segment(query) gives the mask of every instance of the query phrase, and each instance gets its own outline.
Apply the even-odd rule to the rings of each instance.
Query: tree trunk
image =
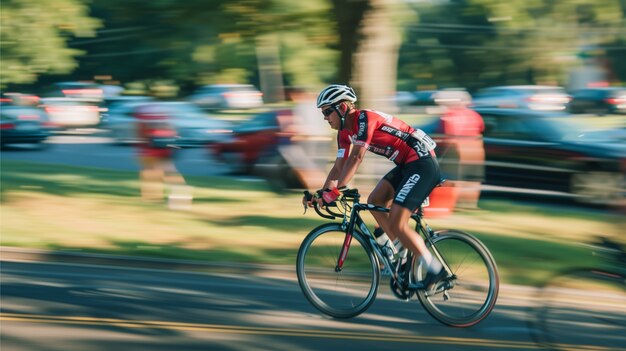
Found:
[[[385,0],[370,0],[371,9],[365,13],[360,30],[361,40],[354,57],[355,63],[354,68],[355,72],[352,84],[357,88],[359,96],[359,106],[366,108],[374,108],[386,112],[395,113],[396,105],[392,99],[395,94],[396,88],[397,64],[399,47],[401,43],[400,28],[394,21],[394,2]]]
[[[260,88],[264,97],[264,101],[269,103],[284,102],[284,94],[282,72],[280,64],[279,44],[279,40],[276,34],[266,34],[257,37],[256,44],[257,59],[260,79]]]
[[[336,83],[345,84],[349,84],[352,79],[354,53],[357,51],[360,39],[360,26],[364,15],[370,7],[370,0],[333,0],[334,12],[337,17],[337,21],[339,36],[339,43],[340,57],[338,79]]]

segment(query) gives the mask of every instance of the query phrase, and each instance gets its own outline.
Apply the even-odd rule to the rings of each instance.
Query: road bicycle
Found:
[[[598,267],[589,267],[571,268],[560,272],[551,277],[538,289],[536,297],[537,304],[531,310],[529,321],[529,329],[534,340],[547,350],[568,350],[575,349],[598,350],[626,350],[626,250],[615,242],[604,238],[599,238],[592,246],[592,254],[601,260]]]
[[[473,326],[486,318],[495,306],[499,289],[499,276],[495,261],[487,247],[474,236],[458,230],[445,230],[433,231],[424,220],[422,206],[411,217],[415,222],[415,229],[424,239],[427,246],[434,256],[438,258],[448,275],[430,291],[422,289],[409,289],[406,284],[422,281],[427,272],[419,259],[409,253],[405,258],[386,255],[359,213],[364,210],[369,211],[389,212],[389,208],[359,203],[360,195],[356,189],[348,189],[334,204],[320,208],[314,201],[316,214],[328,219],[343,218],[341,223],[326,223],[315,228],[305,237],[299,249],[296,266],[298,281],[305,296],[312,305],[325,314],[335,318],[350,318],[365,312],[375,300],[382,273],[391,276],[389,284],[392,292],[399,299],[408,301],[415,295],[427,312],[438,321],[448,326],[459,327]]]

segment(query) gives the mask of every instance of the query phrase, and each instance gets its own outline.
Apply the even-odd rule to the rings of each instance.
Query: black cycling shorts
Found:
[[[422,204],[433,188],[439,184],[441,177],[437,160],[430,157],[425,157],[403,165],[397,166],[384,176],[383,179],[388,180],[395,190],[395,196],[393,202],[413,212]]]

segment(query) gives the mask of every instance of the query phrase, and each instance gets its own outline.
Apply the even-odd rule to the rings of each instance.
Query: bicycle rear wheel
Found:
[[[352,237],[348,253],[341,270],[335,270],[346,236],[340,225],[332,223],[318,227],[305,237],[300,247],[297,258],[296,270],[299,284],[305,296],[313,306],[325,314],[337,318],[348,318],[353,317],[365,311],[373,302],[376,296],[380,276],[380,272],[377,259],[363,238],[358,235]]]
[[[455,327],[468,327],[478,323],[488,316],[495,305],[499,289],[499,278],[495,261],[485,246],[477,239],[471,235],[460,231],[447,230],[438,232],[433,239],[434,245],[453,275],[439,284],[435,293],[431,295],[425,291],[417,291],[417,297],[427,312],[433,317],[444,324]],[[415,277],[419,282],[425,275],[425,269],[416,261],[413,271]]]
[[[539,290],[537,301],[538,305],[534,310],[534,314],[531,319],[531,331],[535,340],[549,350],[587,349],[608,350],[626,350],[626,292],[625,277],[621,275],[593,269],[576,269],[557,275]]]

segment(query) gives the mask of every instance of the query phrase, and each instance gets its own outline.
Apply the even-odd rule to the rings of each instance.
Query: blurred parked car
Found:
[[[38,108],[34,107],[17,106],[3,105],[0,110],[0,142],[3,149],[5,145],[16,144],[33,144],[40,145],[50,136],[50,127],[48,117],[44,111]]]
[[[41,96],[45,98],[60,98],[73,99],[75,98],[85,102],[91,102],[95,104],[99,103],[104,98],[104,92],[102,88],[99,84],[86,82],[58,82],[53,84],[43,91]]]
[[[71,128],[96,127],[100,122],[100,111],[98,106],[91,99],[73,98],[41,98],[41,105],[47,113],[52,124],[59,128]]]
[[[626,144],[623,130],[596,130],[588,125],[582,124],[569,115],[562,113],[550,113],[518,109],[476,108],[485,121],[484,143],[486,156],[486,184],[518,188],[535,189],[562,192],[572,195],[580,202],[603,204],[617,204],[624,200],[625,193],[626,155]]]
[[[119,104],[137,102],[145,102],[152,101],[155,99],[149,96],[129,95],[127,96],[121,95],[119,96],[105,97],[98,107],[101,113],[100,121],[104,126],[107,122],[109,111],[111,107]]]
[[[328,148],[331,144],[331,137],[300,135],[296,130],[290,129],[290,124],[296,120],[290,109],[280,109],[261,113],[237,126],[230,137],[223,141],[210,145],[213,156],[231,169],[234,173],[251,173],[267,178],[274,184],[289,188],[299,188],[304,187],[294,172],[294,168],[303,164],[299,158],[305,158],[308,165],[319,169],[324,169],[330,157]]]
[[[411,104],[413,106],[437,106],[437,103],[435,101],[435,95],[437,92],[437,90],[421,90],[423,91],[418,91],[414,92],[414,99]]]
[[[170,101],[120,101],[110,106],[106,117],[101,126],[109,130],[116,143],[125,144],[138,142],[137,125],[135,114],[138,108],[148,105],[171,118],[172,123],[177,131],[178,135],[176,145],[182,147],[200,146],[220,141],[227,137],[232,131],[232,126],[229,122],[212,118],[196,106],[188,102]]]
[[[435,96],[438,91],[436,90],[422,90],[414,92],[414,99],[409,105],[410,110],[419,113],[424,113],[433,115],[436,114],[440,114],[442,111],[441,105],[440,107],[435,100]]]
[[[408,105],[406,110],[409,112],[424,113],[434,115],[442,113],[442,108],[437,102],[435,98],[439,90],[421,90],[413,92],[413,99]]]
[[[8,92],[4,92],[0,94],[0,106],[8,105],[17,106],[29,106],[33,107],[38,105],[40,101],[39,96],[31,94],[26,93]]]
[[[396,93],[393,98],[393,102],[397,108],[402,109],[411,104],[415,99],[414,94],[408,91],[396,91]]]
[[[105,84],[101,84],[103,85],[99,85],[99,87],[102,91],[102,95],[103,99],[111,98],[121,96],[125,89],[121,86],[117,85]]]
[[[232,134],[227,138],[220,142],[214,143],[211,147],[212,153],[218,160],[231,165],[239,171],[247,173],[251,172],[254,165],[259,159],[264,154],[276,147],[279,142],[279,134],[281,130],[278,119],[281,116],[291,117],[291,110],[280,110],[270,111],[261,113],[235,127]]]
[[[572,99],[568,105],[568,111],[571,113],[593,113],[601,115],[605,114],[626,113],[626,88],[620,87],[600,87],[596,88],[589,88],[577,90],[572,93]]]
[[[564,111],[570,99],[570,97],[562,87],[533,85],[522,85],[518,86],[501,86],[488,88],[480,90],[473,98],[472,105],[478,107],[513,108],[546,111]]]
[[[201,87],[188,97],[188,100],[196,104],[205,109],[211,110],[222,109],[247,109],[261,107],[263,104],[262,93],[253,86],[245,84],[218,84],[216,85],[209,85]]]

